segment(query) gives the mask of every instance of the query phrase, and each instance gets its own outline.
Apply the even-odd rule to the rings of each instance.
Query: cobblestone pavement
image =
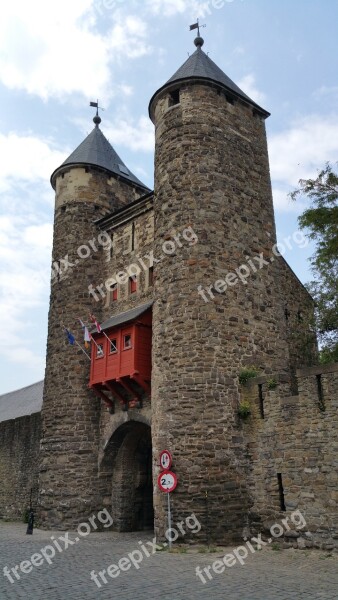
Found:
[[[55,555],[50,566],[45,563],[33,567],[31,572],[26,574],[19,570],[20,581],[11,573],[15,583],[10,583],[3,570],[5,566],[15,567],[51,543],[51,535],[56,539],[66,534],[59,532],[47,532],[35,529],[33,536],[27,536],[25,524],[0,523],[0,600],[24,600],[92,600],[96,599],[141,600],[145,599],[168,600],[222,599],[233,600],[336,600],[338,596],[338,557],[323,551],[303,550],[289,550],[275,551],[269,547],[250,555],[243,566],[237,564],[218,575],[211,571],[213,579],[204,584],[196,577],[196,567],[204,568],[231,551],[231,547],[210,553],[201,553],[194,549],[178,553],[163,551],[152,555],[151,536],[147,533],[118,534],[113,532],[93,533]],[[122,571],[113,578],[106,573],[107,582],[100,589],[90,577],[91,571],[100,572],[137,549],[144,557],[137,570],[133,565],[128,570]],[[139,540],[152,556],[146,557]],[[74,541],[77,533],[70,533],[69,538]],[[59,548],[64,548],[65,542],[59,541]],[[128,566],[126,560],[122,565]],[[26,571],[30,566],[24,565]]]

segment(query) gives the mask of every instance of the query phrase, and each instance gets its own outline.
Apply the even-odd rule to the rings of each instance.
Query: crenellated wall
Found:
[[[293,531],[285,536],[285,543],[298,547],[321,547],[329,550],[338,546],[338,411],[338,364],[301,369],[297,371],[298,395],[290,396],[283,376],[275,377],[277,385],[273,390],[274,380],[262,377],[252,380],[242,391],[242,399],[249,399],[252,407],[251,417],[241,421],[241,428],[247,442],[248,453],[251,464],[251,489],[254,502],[250,512],[251,527],[259,531],[268,530],[272,523],[280,522],[293,511],[300,510],[308,525],[298,535]],[[281,484],[284,492],[285,511],[281,509]],[[277,474],[282,478],[279,484]],[[264,414],[262,419],[262,406]]]

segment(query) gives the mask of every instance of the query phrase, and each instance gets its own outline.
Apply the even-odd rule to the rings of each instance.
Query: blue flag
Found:
[[[75,338],[72,334],[68,329],[65,329],[69,343],[72,345],[76,344],[75,343]]]

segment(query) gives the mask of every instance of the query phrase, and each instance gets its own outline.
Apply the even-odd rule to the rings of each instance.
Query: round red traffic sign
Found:
[[[169,471],[164,471],[158,475],[158,485],[161,491],[168,493],[173,491],[176,488],[177,484],[177,478],[176,476],[173,472]]]
[[[160,457],[160,465],[163,470],[165,470],[165,471],[170,469],[172,464],[172,458],[171,453],[167,450],[165,450],[161,452]]]

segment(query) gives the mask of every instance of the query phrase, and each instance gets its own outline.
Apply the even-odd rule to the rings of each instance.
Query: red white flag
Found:
[[[95,324],[96,327],[98,332],[101,332],[102,330],[100,325],[94,315],[90,314],[89,316],[91,321]]]

